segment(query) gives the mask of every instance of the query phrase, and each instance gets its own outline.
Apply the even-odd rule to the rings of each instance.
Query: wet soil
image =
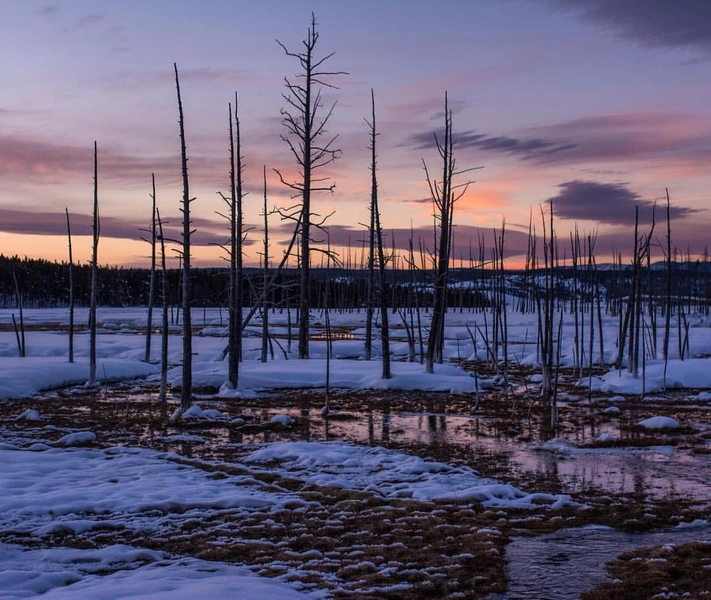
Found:
[[[580,506],[561,509],[508,510],[488,509],[476,504],[425,504],[404,500],[389,500],[366,493],[325,488],[262,472],[264,483],[299,494],[308,506],[273,512],[232,513],[228,511],[202,519],[173,519],[160,535],[98,530],[82,536],[65,534],[45,539],[17,539],[7,532],[0,534],[2,541],[30,544],[86,546],[125,543],[174,553],[250,565],[258,574],[296,581],[305,589],[324,589],[337,598],[481,598],[506,592],[506,547],[513,536],[534,536],[591,524],[605,525],[626,531],[649,531],[709,517],[711,491],[699,474],[708,473],[711,407],[673,396],[619,401],[620,413],[605,413],[610,398],[563,387],[555,413],[544,406],[522,376],[515,393],[495,389],[480,397],[416,392],[330,391],[330,416],[321,416],[325,390],[290,390],[247,400],[221,400],[210,390],[197,390],[200,407],[219,409],[228,419],[220,421],[169,421],[176,402],[158,403],[155,389],[142,385],[119,385],[96,392],[78,388],[14,402],[0,403],[0,429],[4,442],[27,444],[40,440],[54,440],[71,431],[90,430],[97,434],[99,446],[130,445],[177,452],[193,466],[215,471],[241,468],[238,460],[258,443],[282,440],[345,440],[403,450],[433,460],[471,466],[483,476],[498,479],[530,491],[569,494]],[[683,425],[677,430],[650,432],[635,426],[640,419],[659,414],[673,417]],[[655,577],[662,581],[699,562],[679,560],[674,569],[655,570]],[[42,423],[15,420],[28,407],[41,411]],[[600,586],[590,598],[616,598],[619,588]],[[268,422],[276,414],[289,414],[295,420],[291,428]],[[598,442],[599,433],[614,433],[615,442]],[[612,574],[623,582],[627,576],[621,565]]]

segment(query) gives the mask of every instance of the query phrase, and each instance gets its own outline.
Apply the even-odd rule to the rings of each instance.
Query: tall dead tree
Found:
[[[67,225],[68,247],[68,283],[69,291],[69,333],[68,352],[68,362],[74,363],[74,322],[75,304],[74,291],[73,268],[73,261],[72,242],[70,220],[67,206],[65,207],[66,221]]]
[[[263,168],[263,220],[264,227],[263,246],[263,281],[262,304],[262,342],[260,359],[262,363],[267,362],[267,356],[269,337],[269,229],[268,218],[269,214],[267,204],[267,188],[266,165]]]
[[[325,183],[328,178],[316,176],[316,172],[339,158],[341,151],[333,146],[337,136],[328,136],[326,127],[335,106],[335,102],[323,115],[322,88],[336,88],[325,81],[325,77],[342,74],[346,72],[324,70],[323,65],[334,53],[319,58],[315,57],[315,50],[320,36],[316,28],[316,20],[313,13],[302,51],[293,52],[276,40],[287,56],[296,59],[301,70],[297,75],[298,84],[285,77],[286,92],[281,95],[288,106],[280,111],[287,134],[281,136],[288,146],[300,170],[299,179],[295,181],[286,180],[279,170],[275,170],[283,184],[292,190],[294,199],[300,198],[300,202],[281,211],[282,217],[294,221],[300,229],[299,327],[298,336],[298,354],[301,359],[309,358],[309,323],[311,280],[310,266],[311,258],[312,227],[320,228],[330,215],[323,217],[313,212],[312,193],[320,191],[333,191],[335,184]]]
[[[668,363],[669,359],[669,344],[671,320],[672,278],[672,253],[671,230],[670,205],[670,197],[668,189],[666,187],[666,217],[667,229],[666,233],[665,270],[665,300],[664,304],[665,318],[663,341],[662,351],[664,363],[663,385],[666,392]]]
[[[191,278],[190,274],[191,254],[190,242],[192,232],[190,214],[190,205],[194,199],[190,199],[188,172],[188,163],[184,125],[184,120],[177,65],[174,63],[175,78],[179,116],[179,131],[180,135],[183,195],[180,210],[183,214],[182,248],[179,252],[182,259],[183,272],[182,283],[183,327],[183,350],[182,373],[181,404],[180,409],[181,413],[187,411],[192,403],[192,336],[191,313]]]
[[[228,294],[229,314],[228,337],[228,377],[227,384],[230,389],[236,389],[238,385],[239,369],[239,363],[241,358],[243,293],[242,288],[243,257],[242,248],[243,237],[242,180],[243,169],[241,151],[240,125],[238,115],[237,95],[235,93],[234,127],[232,117],[232,105],[228,104],[230,175],[230,197],[221,196],[228,203],[229,213],[226,217],[230,225],[230,244],[227,250],[230,265],[229,272],[229,289]]]
[[[163,233],[163,223],[161,219],[159,210],[156,207],[156,216],[158,227],[158,235],[161,247],[161,271],[162,275],[161,286],[162,314],[161,341],[161,374],[160,383],[159,400],[164,401],[167,399],[168,352],[169,330],[169,318],[168,314],[169,302],[169,296],[168,275],[166,265],[166,258],[165,241]]]
[[[375,246],[375,213],[373,209],[373,192],[371,192],[371,199],[369,208],[370,212],[370,216],[368,228],[368,247],[367,270],[366,305],[365,335],[364,344],[364,360],[370,361],[372,357],[372,348],[373,326],[375,307]],[[371,140],[374,139],[374,124],[368,123],[371,127]],[[375,166],[375,162],[373,158],[371,164],[371,169],[374,170]],[[372,190],[377,190],[377,188],[372,187]]]
[[[625,338],[628,337],[627,348],[627,370],[637,379],[639,372],[640,352],[645,350],[639,346],[641,340],[643,344],[642,319],[642,268],[645,260],[650,251],[651,242],[656,222],[656,203],[652,209],[652,221],[650,233],[646,234],[639,234],[639,207],[635,205],[634,241],[633,250],[632,269],[629,296],[621,329],[616,367],[620,369],[622,365],[625,347]]]
[[[555,283],[554,278],[557,255],[554,225],[554,210],[553,199],[548,200],[549,208],[549,216],[547,222],[543,205],[541,208],[543,256],[544,260],[543,269],[543,288],[542,292],[536,284],[535,289],[535,296],[538,325],[538,344],[540,349],[541,373],[542,377],[540,393],[549,407],[555,408],[555,372],[557,368],[555,358],[558,354],[554,353],[554,343]]]
[[[448,104],[448,96],[445,92],[444,123],[444,136],[441,141],[435,134],[435,143],[442,162],[442,178],[439,182],[431,177],[424,159],[423,164],[433,204],[436,230],[436,245],[433,258],[434,264],[433,307],[426,357],[426,372],[433,373],[435,363],[441,363],[443,358],[444,327],[447,297],[447,276],[450,258],[454,208],[456,201],[465,194],[470,181],[455,186],[454,177],[473,169],[457,171],[454,155],[454,142],[452,130],[452,112]]]
[[[151,226],[149,230],[150,237],[151,253],[150,280],[148,297],[147,320],[144,361],[149,363],[151,359],[151,346],[152,326],[155,292],[156,264],[156,241],[157,237],[156,218],[156,199],[155,174],[151,174],[152,184],[152,192],[150,196],[152,200]]]
[[[381,320],[381,343],[382,365],[381,378],[386,379],[391,379],[389,324],[388,317],[386,291],[386,261],[383,246],[383,240],[378,201],[377,163],[376,140],[378,134],[376,128],[374,92],[371,88],[371,121],[366,120],[370,129],[371,170],[370,235],[369,244],[370,248],[369,269],[369,288],[373,287],[373,274],[374,252],[377,247],[377,259],[379,279],[377,294]],[[369,299],[368,308],[372,328],[372,320],[373,304],[371,295]]]
[[[98,205],[98,158],[97,143],[95,140],[94,145],[94,176],[93,209],[92,234],[93,241],[92,248],[91,271],[91,286],[89,319],[90,337],[89,378],[87,382],[87,386],[92,387],[96,387],[96,337],[97,323],[96,319],[97,309],[98,283],[98,248],[100,233],[100,225]]]

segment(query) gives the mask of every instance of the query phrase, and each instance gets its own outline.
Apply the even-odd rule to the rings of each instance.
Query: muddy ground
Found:
[[[273,488],[294,491],[311,504],[309,510],[254,511],[249,517],[226,514],[201,520],[179,520],[162,535],[149,536],[112,530],[27,539],[14,532],[0,532],[3,542],[88,547],[121,543],[195,557],[249,565],[261,576],[284,576],[333,593],[335,598],[483,598],[506,590],[506,545],[512,536],[537,535],[567,527],[598,523],[630,531],[657,529],[710,517],[711,493],[707,490],[653,490],[640,486],[619,490],[564,478],[554,470],[524,470],[513,459],[512,448],[541,444],[552,439],[566,439],[581,447],[643,448],[655,445],[673,446],[688,456],[709,456],[711,431],[699,425],[710,421],[711,405],[684,399],[695,391],[647,399],[626,398],[620,415],[603,412],[610,405],[608,396],[562,387],[555,420],[523,378],[515,393],[495,389],[478,397],[417,392],[331,391],[331,415],[322,417],[325,390],[292,390],[248,400],[220,400],[209,390],[197,390],[201,408],[216,408],[233,419],[242,416],[243,424],[221,421],[169,421],[177,403],[156,401],[157,390],[144,384],[118,385],[99,391],[72,389],[23,400],[0,403],[0,429],[5,442],[54,441],[69,431],[90,430],[96,433],[98,446],[128,445],[176,451],[189,463],[214,472],[216,478],[228,468],[239,474],[246,443],[302,439],[320,440],[345,439],[402,450],[429,459],[471,466],[482,474],[530,491],[570,494],[579,505],[558,509],[510,510],[488,509],[476,504],[425,504],[407,500],[389,500],[367,493],[324,488],[278,476],[261,475]],[[698,544],[675,550],[663,569],[654,549],[627,556],[611,567],[616,583],[601,584],[585,598],[644,598],[671,591],[706,598],[702,574],[708,574],[709,548]],[[640,418],[661,414],[675,418],[683,425],[677,430],[650,432],[635,425]],[[616,442],[598,442],[596,434],[613,421],[617,436]],[[44,415],[42,425],[14,418],[30,407]],[[637,565],[657,565],[640,593]],[[275,414],[290,414],[295,422],[290,427],[268,422]],[[417,425],[412,431],[392,417],[409,414]],[[467,416],[465,433],[458,419]]]

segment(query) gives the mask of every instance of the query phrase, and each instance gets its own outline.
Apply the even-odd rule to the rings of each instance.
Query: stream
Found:
[[[500,456],[512,471],[542,474],[564,493],[580,492],[589,486],[613,494],[636,493],[651,499],[668,499],[679,496],[705,501],[711,499],[711,487],[708,482],[711,455],[668,446],[590,448],[577,446],[595,440],[601,429],[582,429],[563,437],[545,441],[533,434],[531,442],[523,443],[504,430],[501,420],[462,414],[389,412],[373,411],[351,413],[352,420],[323,419],[313,414],[309,415],[307,429],[298,434],[312,440],[346,439],[361,444],[405,447],[412,445],[428,447],[442,459],[462,456],[462,448],[473,451],[467,462],[476,469],[476,457],[484,453]],[[577,598],[606,577],[605,564],[624,552],[644,547],[711,539],[711,528],[708,521],[699,525],[645,533],[627,533],[607,527],[593,525],[532,537],[516,537],[507,547],[509,589],[505,595],[492,596],[490,600],[564,600]],[[602,430],[620,436],[619,424],[613,421],[605,424]]]
[[[673,445],[585,447],[602,433],[609,433],[619,440],[623,432],[621,418],[633,421],[639,417],[631,412],[593,425],[586,424],[551,439],[545,439],[536,420],[511,421],[504,418],[470,414],[452,414],[438,411],[436,407],[430,412],[408,412],[377,408],[336,411],[329,418],[323,418],[318,410],[267,403],[240,408],[241,414],[266,422],[275,415],[288,414],[296,421],[290,429],[241,432],[229,429],[210,440],[215,444],[247,445],[287,439],[316,441],[345,440],[358,444],[415,450],[438,460],[478,468],[486,458],[500,465],[498,479],[506,481],[506,473],[534,475],[547,482],[556,492],[572,494],[592,488],[612,495],[632,493],[650,500],[670,500],[683,497],[705,502],[711,501],[711,487],[708,482],[711,454]],[[506,595],[492,596],[490,600],[536,599],[563,600],[576,598],[606,577],[605,564],[624,552],[640,548],[711,539],[711,525],[706,521],[697,525],[643,533],[629,533],[597,525],[564,529],[551,534],[514,538],[506,548],[508,588]],[[704,407],[700,429],[708,428],[708,407]]]
[[[654,499],[668,498],[680,495],[704,501],[711,499],[711,489],[707,483],[711,454],[698,453],[672,446],[582,447],[578,446],[592,441],[603,431],[619,437],[619,430],[615,422],[609,422],[601,429],[582,429],[571,434],[543,442],[533,423],[522,423],[518,430],[528,436],[528,441],[522,441],[508,430],[505,420],[462,414],[392,412],[376,410],[364,411],[349,411],[344,415],[323,419],[317,410],[306,414],[292,408],[253,408],[254,415],[265,419],[275,414],[290,414],[298,423],[289,435],[293,438],[313,441],[346,440],[360,444],[402,448],[418,446],[437,460],[465,462],[475,470],[479,459],[495,457],[504,470],[543,477],[561,493],[574,494],[592,487],[609,494],[635,493]],[[229,442],[247,443],[274,441],[282,436],[270,432],[265,434],[247,434]]]
[[[606,527],[596,526],[562,530],[544,536],[515,538],[507,547],[509,589],[505,595],[492,596],[490,600],[543,600],[560,600],[578,598],[582,592],[588,590],[605,577],[604,564],[624,552],[643,547],[685,543],[694,541],[711,539],[711,527],[707,524],[678,528],[667,531],[640,533],[626,533]]]

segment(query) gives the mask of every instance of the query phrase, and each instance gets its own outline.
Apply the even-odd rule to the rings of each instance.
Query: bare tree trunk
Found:
[[[151,195],[152,203],[151,230],[150,228],[151,240],[151,260],[147,318],[145,352],[144,361],[148,363],[151,361],[151,354],[152,324],[153,315],[155,292],[156,262],[156,199],[155,176],[156,175],[152,174],[152,191]]]
[[[589,385],[588,396],[588,400],[592,401],[592,374],[594,359],[593,355],[594,349],[594,321],[595,311],[594,313],[596,291],[598,287],[597,272],[595,268],[594,257],[594,238],[589,235],[587,239],[588,261],[587,267],[589,276],[588,280],[590,288],[590,313],[588,349],[589,354],[588,361]]]
[[[74,319],[75,305],[74,292],[73,269],[73,261],[72,244],[71,229],[68,208],[65,207],[66,220],[67,224],[68,246],[68,262],[69,306],[69,335],[68,362],[73,363],[74,361]]]
[[[322,416],[328,416],[330,409],[330,398],[331,376],[331,364],[332,342],[332,334],[330,322],[329,308],[326,305],[325,314],[326,342],[326,362],[325,385],[325,401],[321,411]]]
[[[91,288],[89,322],[90,328],[90,335],[89,378],[86,386],[93,387],[97,386],[96,375],[96,335],[97,323],[96,319],[97,307],[98,285],[98,247],[100,232],[100,225],[98,207],[98,163],[97,144],[95,140],[94,145],[94,183],[93,206],[93,224],[92,228],[93,236],[93,246],[91,264]]]
[[[666,255],[666,283],[665,306],[665,319],[663,343],[662,351],[664,363],[663,387],[666,391],[666,383],[669,354],[669,344],[671,321],[672,277],[672,262],[670,204],[670,197],[667,187],[666,192],[667,205],[666,208],[667,234]]]
[[[638,281],[640,276],[639,269],[639,248],[638,225],[638,206],[635,206],[635,222],[634,233],[633,266],[630,299],[628,307],[630,315],[628,350],[628,372],[631,372],[635,378],[638,376],[638,355],[636,343],[638,340],[638,333],[637,329],[638,323],[637,313],[638,303]]]
[[[241,357],[242,323],[242,203],[242,171],[240,131],[238,114],[237,99],[235,94],[234,129],[232,119],[232,108],[230,103],[228,110],[230,147],[230,197],[228,201],[230,212],[229,216],[230,228],[230,247],[229,251],[230,267],[229,301],[228,382],[228,387],[234,390],[238,387],[239,365]]]
[[[238,363],[242,360],[243,304],[243,169],[241,149],[241,143],[240,124],[238,114],[237,94],[235,92],[235,125],[236,195],[235,199],[236,203],[236,245],[234,249],[236,256],[236,301],[235,306],[237,334],[236,346]]]
[[[386,260],[384,255],[382,229],[380,218],[378,197],[376,139],[378,135],[376,129],[374,92],[371,88],[371,102],[372,110],[370,126],[371,136],[371,222],[375,235],[375,239],[371,236],[371,258],[372,256],[372,242],[376,243],[378,256],[379,280],[378,294],[381,320],[381,344],[382,364],[381,379],[391,379],[389,322],[386,293]]]
[[[166,265],[165,241],[163,233],[163,226],[159,211],[156,207],[156,215],[159,232],[159,237],[161,245],[162,297],[162,317],[161,340],[161,374],[160,383],[159,400],[164,401],[167,399],[168,349],[169,333],[169,296],[168,275]]]
[[[267,189],[266,166],[263,166],[263,173],[264,186],[263,203],[264,230],[263,247],[263,281],[262,304],[262,335],[261,362],[267,362],[267,356],[269,333],[269,233],[268,220],[267,197]]]
[[[505,242],[505,219],[502,223],[501,235],[498,244],[498,253],[500,265],[500,306],[501,330],[502,351],[503,359],[503,372],[506,394],[508,396],[509,385],[508,366],[508,317],[506,297],[506,285],[507,277],[505,271],[504,258]]]
[[[19,320],[20,318],[19,328],[13,313],[12,318],[17,340],[19,357],[26,358],[25,330],[23,308],[23,295],[20,289],[15,271],[12,272],[16,298],[16,302],[19,312]]]
[[[455,188],[453,180],[456,175],[465,171],[457,173],[453,150],[454,142],[452,132],[452,113],[448,105],[448,97],[445,92],[445,123],[444,138],[441,143],[435,136],[436,145],[442,161],[442,179],[439,183],[431,178],[424,163],[425,173],[434,206],[435,218],[439,225],[439,238],[436,242],[434,287],[433,292],[433,306],[430,330],[427,347],[426,372],[433,373],[435,362],[441,363],[443,358],[444,326],[447,298],[447,277],[451,248],[453,214],[455,202],[466,192],[468,183],[463,184],[461,193],[455,196]]]
[[[191,313],[191,276],[190,272],[191,256],[190,239],[191,233],[190,205],[192,201],[189,191],[186,142],[185,136],[183,110],[180,91],[177,64],[174,64],[176,86],[179,115],[179,125],[181,149],[183,196],[180,210],[183,214],[182,249],[181,254],[183,266],[182,296],[183,314],[183,352],[182,375],[181,402],[180,413],[187,411],[192,404],[192,336]]]
[[[603,327],[601,294],[600,293],[600,286],[596,275],[595,293],[595,297],[597,308],[599,347],[599,354],[600,356],[599,363],[602,368],[605,364],[605,355],[604,344]],[[596,274],[597,272],[597,266],[593,255],[592,259]]]
[[[574,373],[579,369],[582,377],[582,345],[581,336],[578,331],[582,328],[579,323],[578,305],[579,301],[578,297],[579,293],[578,268],[579,254],[580,249],[579,244],[579,233],[576,223],[575,228],[575,232],[570,234],[571,252],[573,283],[573,294],[571,310],[572,310],[574,319]]]
[[[320,227],[328,216],[319,223],[314,223],[311,202],[312,191],[333,191],[335,184],[320,187],[317,182],[323,180],[314,178],[314,171],[327,165],[339,157],[341,151],[332,147],[335,136],[325,143],[319,143],[318,139],[326,133],[326,126],[335,105],[331,108],[319,122],[316,117],[322,105],[320,86],[335,87],[323,81],[325,77],[347,73],[323,71],[322,66],[333,54],[318,59],[313,55],[319,38],[315,17],[312,12],[311,26],[303,43],[304,51],[291,53],[284,45],[277,41],[287,56],[297,59],[302,70],[298,76],[303,83],[295,84],[286,79],[285,84],[287,91],[283,96],[290,108],[282,109],[283,123],[289,133],[284,139],[301,170],[302,178],[296,182],[286,181],[279,170],[275,170],[283,183],[301,197],[300,205],[287,210],[283,216],[292,220],[300,222],[300,260],[298,349],[299,359],[309,358],[309,320],[311,304],[311,276],[310,272],[311,226]],[[289,135],[297,140],[292,141]]]
[[[371,88],[371,96],[373,108],[372,113],[373,120],[370,124],[371,134],[371,185],[370,220],[368,230],[369,235],[368,242],[369,251],[367,267],[368,271],[367,286],[366,309],[366,320],[364,354],[364,360],[369,361],[372,356],[372,338],[374,307],[374,278],[375,256],[375,214],[374,201],[377,201],[377,184],[375,170],[376,166],[375,143],[376,134],[375,129],[374,98],[374,93]]]
[[[554,322],[554,274],[556,254],[556,248],[554,226],[554,212],[552,199],[549,208],[549,221],[546,225],[544,212],[541,208],[543,227],[543,247],[545,278],[545,288],[542,308],[540,304],[540,295],[537,293],[537,298],[539,318],[539,338],[541,346],[541,360],[542,374],[541,395],[550,403],[555,403]]]

